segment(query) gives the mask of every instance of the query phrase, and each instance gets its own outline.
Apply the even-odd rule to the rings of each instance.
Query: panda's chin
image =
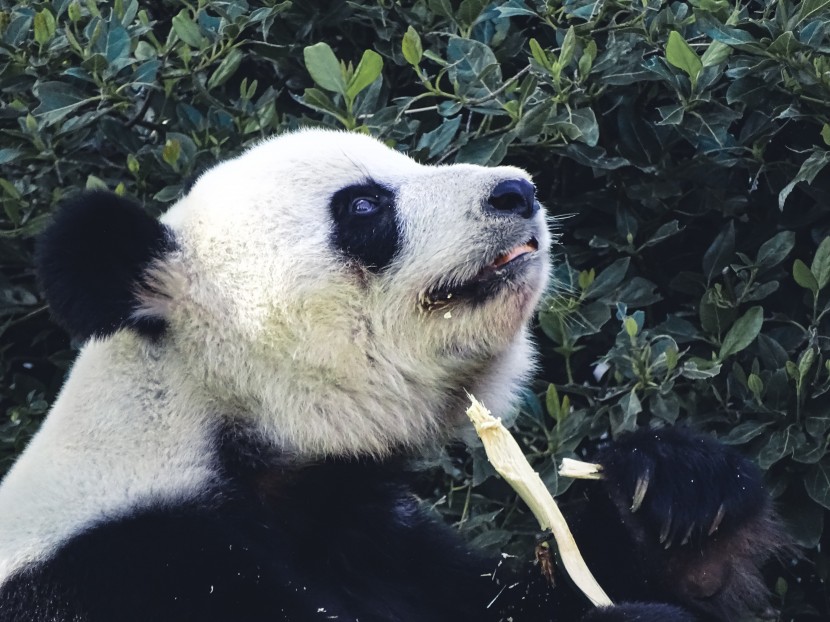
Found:
[[[424,311],[434,311],[457,305],[480,305],[507,291],[526,294],[528,289],[534,290],[541,287],[539,276],[544,259],[544,252],[539,250],[539,243],[534,236],[525,241],[497,254],[495,258],[486,262],[472,278],[456,284],[434,286],[421,295],[419,303]]]

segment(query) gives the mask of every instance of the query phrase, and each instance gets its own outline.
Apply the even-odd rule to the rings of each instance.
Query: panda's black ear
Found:
[[[57,210],[53,223],[40,235],[36,245],[36,265],[39,282],[56,320],[75,337],[84,340],[92,336],[106,336],[125,326],[130,326],[149,336],[158,336],[164,329],[164,320],[156,318],[132,317],[137,305],[136,292],[143,282],[145,271],[150,264],[175,248],[173,234],[134,201],[107,191],[86,191],[66,202]]]

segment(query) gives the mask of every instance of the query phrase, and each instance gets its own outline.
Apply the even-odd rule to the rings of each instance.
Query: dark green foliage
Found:
[[[516,427],[542,475],[567,501],[567,482],[557,480],[555,462],[591,446],[601,436],[643,425],[681,422],[710,432],[752,456],[766,471],[769,485],[797,540],[808,548],[805,561],[769,576],[787,617],[830,616],[823,586],[830,559],[818,547],[830,506],[830,240],[830,0],[643,1],[421,0],[410,2],[290,2],[200,1],[191,5],[163,0],[0,2],[0,231],[3,418],[0,422],[0,456],[6,469],[52,402],[72,354],[67,340],[50,322],[33,281],[30,242],[60,198],[81,187],[105,187],[136,196],[155,212],[177,198],[185,178],[266,135],[311,123],[367,131],[427,162],[514,163],[534,173],[541,199],[561,220],[557,292],[544,302],[538,321],[542,363],[537,392],[528,391]],[[478,454],[445,460],[453,482],[438,478],[433,487],[437,508],[458,521],[479,544],[529,550],[523,538],[534,525]]]

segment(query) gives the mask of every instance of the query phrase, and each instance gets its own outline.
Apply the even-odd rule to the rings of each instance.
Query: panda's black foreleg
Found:
[[[695,613],[698,619],[724,621],[740,619],[747,614],[769,613],[768,596],[759,569],[771,556],[790,550],[789,541],[773,511],[757,467],[733,449],[717,442],[713,438],[676,427],[657,430],[642,430],[623,436],[598,452],[593,460],[603,466],[604,480],[584,485],[584,506],[570,518],[585,559],[599,581],[615,601],[659,601],[675,603]],[[618,608],[586,618],[593,622],[627,620],[626,613]]]
[[[500,582],[501,589],[491,602],[486,620],[490,622],[703,622],[699,618],[678,606],[657,602],[621,602],[611,607],[594,608],[575,586],[567,585],[568,581],[558,569],[553,572],[554,578],[553,584],[538,562],[525,568],[524,576]]]

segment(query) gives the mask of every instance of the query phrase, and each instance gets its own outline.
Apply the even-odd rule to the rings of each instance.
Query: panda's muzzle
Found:
[[[483,302],[500,291],[507,285],[515,281],[522,275],[529,263],[538,257],[539,243],[534,236],[522,243],[500,252],[490,261],[482,266],[473,278],[457,284],[441,285],[431,288],[421,295],[419,301],[421,308],[427,311],[434,311],[455,303],[470,302],[477,303]]]

